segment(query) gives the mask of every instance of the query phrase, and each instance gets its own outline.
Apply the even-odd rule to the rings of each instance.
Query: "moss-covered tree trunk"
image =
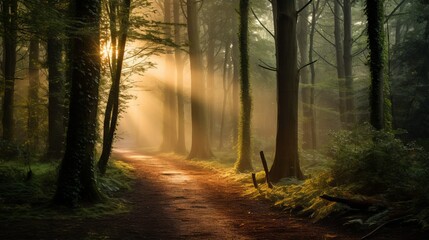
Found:
[[[236,170],[240,172],[249,171],[253,170],[251,159],[251,123],[252,103],[250,83],[249,68],[248,39],[248,33],[249,29],[248,24],[249,18],[250,0],[240,0],[239,14],[240,14],[239,38],[240,56],[240,74],[241,92],[240,98],[241,102],[240,119],[238,137],[238,148],[237,146],[238,153],[235,165]]]
[[[370,53],[369,57],[369,61],[371,77],[370,98],[370,122],[373,127],[378,130],[383,129],[385,125],[384,120],[384,89],[385,67],[386,63],[385,58],[385,45],[384,22],[384,0],[376,1],[370,0],[366,0],[365,12],[367,16],[367,24],[368,44]]]
[[[96,139],[96,129],[98,97],[101,64],[100,57],[100,31],[99,27],[100,17],[100,0],[81,0],[77,1],[73,1],[71,7],[72,17],[75,23],[74,29],[77,30],[71,36],[71,63],[70,63],[72,83],[70,97],[69,117],[67,135],[67,142],[64,156],[60,166],[56,192],[54,196],[54,202],[60,205],[75,206],[82,202],[94,203],[100,200],[100,195],[96,185],[94,166],[94,150]]]
[[[191,70],[191,108],[192,130],[192,140],[191,149],[188,157],[189,159],[196,158],[209,158],[213,155],[210,147],[205,104],[206,104],[206,99],[205,95],[206,91],[201,49],[199,39],[198,9],[199,0],[187,0],[187,22],[189,46],[189,51]]]
[[[275,4],[273,8],[276,19],[276,33],[277,83],[277,128],[275,156],[273,164],[270,170],[270,179],[275,182],[285,177],[302,178],[303,176],[300,168],[300,164],[298,154],[298,91],[299,84],[298,80],[297,61],[296,23],[297,18],[295,1],[291,1],[273,0]]]

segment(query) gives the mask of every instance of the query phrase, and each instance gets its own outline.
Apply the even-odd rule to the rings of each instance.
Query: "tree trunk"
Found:
[[[342,16],[341,11],[341,7],[339,1],[334,0],[334,26],[335,44],[336,58],[337,72],[339,91],[339,106],[340,120],[343,125],[347,122],[346,117],[346,104],[345,99],[346,101],[345,86],[345,73],[343,47],[342,41],[343,37],[341,25],[341,18]]]
[[[176,108],[175,83],[173,77],[169,71],[165,71],[164,95],[163,114],[163,141],[161,145],[161,150],[167,152],[174,151],[177,140],[177,131],[176,124],[177,126],[176,115]],[[167,23],[165,27],[165,32],[166,38],[171,38],[172,36],[170,24],[172,19],[171,12],[172,3],[171,0],[164,0],[164,22]],[[172,55],[166,52],[165,59],[167,68],[172,67]]]
[[[3,29],[5,34],[3,34],[3,70],[5,82],[4,94],[3,99],[3,116],[2,120],[3,130],[3,139],[7,141],[13,141],[14,137],[14,96],[15,80],[16,58],[17,34],[17,1],[5,0],[3,2]]]
[[[314,147],[312,147],[311,124],[311,119],[312,117],[310,105],[310,83],[309,79],[308,68],[306,67],[300,70],[301,83],[302,83],[301,91],[301,95],[303,114],[303,121],[302,125],[303,137],[303,149],[310,149]],[[297,34],[299,51],[300,53],[300,65],[302,66],[309,63],[308,40],[308,19],[309,15],[308,6],[300,12],[298,20]],[[300,7],[304,6],[307,2],[307,0],[300,0]]]
[[[227,75],[228,67],[228,62],[229,58],[230,46],[231,42],[229,41],[225,41],[225,51],[223,67],[223,97],[222,106],[221,121],[220,128],[219,143],[218,148],[220,151],[223,147],[224,140],[225,118],[226,109],[228,94],[230,89],[230,85],[228,82],[228,73]]]
[[[185,136],[184,108],[184,103],[183,80],[183,75],[184,63],[183,65],[184,58],[182,52],[181,54],[181,49],[177,48],[175,50],[176,81],[177,103],[177,122],[178,120],[177,129],[177,134],[176,152],[182,154],[186,153]],[[176,45],[180,45],[182,40],[181,41],[180,18],[180,12],[181,8],[180,4],[180,0],[173,0],[173,4],[174,24],[175,22],[174,31],[174,37]]]
[[[309,108],[309,112],[311,137],[311,149],[317,149],[317,141],[316,126],[314,106],[315,102],[315,83],[316,79],[315,64],[310,64],[311,76],[310,99]],[[316,29],[316,25],[318,18],[318,14],[317,14],[319,10],[320,0],[316,0],[318,1],[312,3],[312,17],[310,35],[309,59],[309,63],[314,62],[313,56],[314,54],[314,37]]]
[[[29,53],[29,79],[28,100],[29,104],[28,117],[28,137],[30,149],[33,153],[38,150],[39,142],[39,120],[38,116],[39,110],[39,94],[38,94],[40,86],[40,77],[39,73],[40,69],[39,64],[40,49],[39,44],[39,40],[36,36],[32,36],[30,40]]]
[[[48,143],[47,160],[59,160],[62,156],[64,145],[64,128],[63,124],[64,120],[63,118],[64,102],[64,77],[61,70],[62,66],[62,42],[55,36],[58,35],[57,30],[48,30],[47,50],[48,76],[49,87],[48,104]]]
[[[131,0],[124,0],[120,8],[119,24],[120,28],[118,32],[120,33],[117,44],[113,44],[118,47],[117,56],[112,56],[112,63],[117,65],[112,65],[114,70],[112,74],[112,85],[109,93],[109,97],[105,113],[103,137],[103,149],[98,164],[98,168],[101,174],[105,174],[108,162],[111,152],[115,134],[119,111],[120,82],[121,78],[126,44],[128,32]],[[112,32],[112,36],[116,36],[116,24],[115,25],[115,31]],[[116,37],[111,40],[116,41]]]
[[[343,6],[344,28],[344,56],[345,84],[346,106],[346,119],[349,126],[355,124],[354,90],[353,86],[352,57],[352,21],[351,4],[351,0],[344,0]]]
[[[384,55],[385,51],[384,20],[384,1],[380,1],[366,0],[366,5],[365,12],[367,16],[368,28],[367,26],[368,40],[368,44],[370,52],[370,57],[369,61],[371,76],[370,101],[370,121],[372,126],[377,130],[383,129],[385,125],[384,120],[384,97],[385,59]]]
[[[96,186],[94,166],[94,151],[96,139],[96,131],[98,96],[98,90],[100,79],[100,70],[101,66],[100,55],[100,31],[99,27],[100,17],[100,0],[87,0],[85,1],[72,1],[72,14],[77,32],[71,36],[72,50],[71,62],[69,67],[71,67],[72,80],[70,104],[70,110],[67,134],[67,143],[64,156],[60,166],[57,184],[57,189],[54,198],[54,202],[61,205],[71,206],[75,206],[81,202],[85,202],[92,203],[100,200],[100,195]]]
[[[240,119],[237,151],[238,155],[235,164],[236,170],[240,172],[251,171],[253,170],[251,158],[252,149],[251,148],[251,125],[252,103],[250,83],[249,68],[248,39],[248,30],[249,32],[248,22],[249,8],[250,0],[240,0],[240,15],[239,38],[240,56],[241,96],[240,94],[241,104]]]
[[[216,35],[215,28],[215,23],[211,22],[208,25],[208,36],[207,57],[206,55],[207,61],[207,95],[208,115],[209,137],[210,141],[213,142],[214,136],[214,130],[215,114],[214,110],[215,102],[215,88],[214,84],[215,72],[215,33]]]
[[[303,178],[300,166],[298,152],[298,88],[299,86],[297,68],[297,53],[296,30],[296,14],[295,1],[289,1],[273,0],[277,7],[273,7],[274,13],[276,17],[276,39],[276,47],[277,69],[277,132],[275,156],[273,164],[270,171],[270,178],[274,183],[285,177]]]
[[[198,8],[198,0],[187,0],[187,17],[188,25],[187,23],[189,43],[189,51],[191,70],[191,108],[192,130],[192,141],[190,153],[188,157],[189,159],[196,158],[209,158],[213,156],[210,146],[208,134],[207,119],[205,105],[206,100],[205,95],[206,91],[204,81],[204,76],[202,60],[202,56],[199,39]]]

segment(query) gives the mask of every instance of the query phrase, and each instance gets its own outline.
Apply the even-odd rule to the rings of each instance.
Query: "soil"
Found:
[[[360,239],[366,232],[354,232],[336,223],[313,223],[308,219],[296,217],[277,208],[273,208],[269,202],[251,199],[243,196],[244,187],[233,181],[213,171],[201,168],[183,161],[179,161],[165,157],[157,157],[145,155],[130,151],[115,152],[118,158],[134,166],[136,177],[134,188],[125,197],[132,206],[132,210],[127,213],[93,219],[55,220],[16,220],[10,221],[0,220],[0,239],[78,239],[222,239],[288,239],[292,240],[309,239]],[[417,232],[400,226],[382,228],[371,239],[429,239]]]

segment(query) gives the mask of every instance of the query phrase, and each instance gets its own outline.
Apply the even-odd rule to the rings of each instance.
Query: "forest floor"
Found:
[[[126,194],[125,198],[131,204],[132,210],[126,213],[92,219],[83,218],[64,220],[16,220],[6,221],[0,219],[0,239],[122,239],[256,239],[288,239],[292,240],[307,239],[359,239],[366,233],[349,231],[337,223],[313,223],[308,219],[296,217],[277,208],[273,208],[269,202],[247,198],[243,196],[244,188],[236,182],[211,170],[202,168],[188,162],[167,157],[157,157],[145,155],[129,151],[119,151],[115,153],[116,158],[134,166],[135,178],[134,189]],[[377,232],[371,239],[426,239],[407,229],[386,227]]]

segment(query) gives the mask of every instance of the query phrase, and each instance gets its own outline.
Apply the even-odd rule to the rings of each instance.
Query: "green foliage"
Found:
[[[92,206],[85,206],[71,210],[63,208],[52,208],[50,201],[55,192],[57,176],[57,165],[49,163],[35,163],[31,165],[32,177],[28,180],[28,168],[24,164],[13,161],[8,162],[0,162],[0,216],[11,218],[27,218],[50,219],[55,218],[59,219],[81,217],[95,217],[126,212],[129,208],[124,200],[120,198],[122,193],[131,189],[133,180],[132,167],[124,162],[117,161],[113,161],[109,167],[106,176],[98,178],[98,185],[102,192],[107,196],[103,202]]]
[[[412,193],[415,190],[411,188],[413,179],[419,178],[416,174],[419,170],[423,170],[422,164],[427,164],[427,154],[419,147],[413,144],[405,144],[400,140],[395,137],[394,133],[383,131],[376,131],[366,125],[357,128],[352,131],[343,131],[333,134],[333,140],[331,145],[328,149],[328,156],[332,158],[331,171],[336,186],[350,186],[354,192],[371,195],[378,194],[389,194],[396,198],[403,197]]]

